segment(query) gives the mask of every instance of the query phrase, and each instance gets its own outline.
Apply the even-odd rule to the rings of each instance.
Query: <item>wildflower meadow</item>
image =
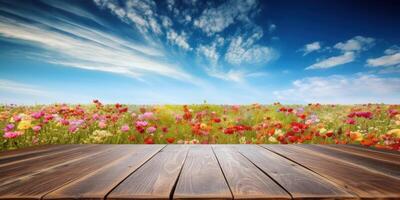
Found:
[[[366,146],[396,150],[400,150],[400,105],[369,104],[361,105],[330,105],[310,104],[305,106],[301,105],[282,105],[278,103],[271,105],[254,104],[250,105],[211,105],[207,104],[187,105],[123,105],[119,104],[111,105],[104,105],[96,99],[90,105],[76,105],[58,104],[42,106],[25,106],[5,105],[1,106],[0,119],[0,127],[2,131],[0,142],[1,151],[43,144],[90,144],[94,143],[121,144],[165,144],[169,143],[186,144],[295,144],[300,143],[323,144],[360,144]]]

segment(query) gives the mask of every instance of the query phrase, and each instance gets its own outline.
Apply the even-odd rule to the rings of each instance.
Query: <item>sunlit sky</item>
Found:
[[[107,103],[154,104],[179,104],[202,103],[205,99],[208,103],[223,104],[272,103],[277,101],[288,104],[321,103],[400,103],[400,1],[305,0],[301,1],[269,0],[206,1],[200,0],[166,1],[140,0],[119,1],[115,0],[48,0],[22,1],[0,0],[0,103],[39,104],[60,102],[73,103],[89,103],[95,98]]]

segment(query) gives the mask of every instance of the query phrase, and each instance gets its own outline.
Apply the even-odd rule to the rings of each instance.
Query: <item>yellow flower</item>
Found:
[[[388,135],[392,135],[393,137],[400,138],[400,129],[393,129],[387,132]]]
[[[239,140],[239,143],[242,144],[246,144],[246,137],[242,136]]]
[[[30,120],[23,120],[21,121],[20,121],[17,128],[20,130],[26,130],[30,128],[31,128],[32,125]]]
[[[200,126],[201,129],[206,129],[207,127],[208,126],[204,123],[201,123]]]
[[[277,143],[278,142],[276,138],[271,136],[268,138],[269,143],[270,142],[273,143]]]
[[[363,136],[360,132],[356,131],[352,132],[350,132],[350,136],[353,141],[359,141],[359,142],[363,140]]]
[[[322,127],[319,131],[320,134],[322,135],[326,133],[327,131],[327,129],[323,128]]]

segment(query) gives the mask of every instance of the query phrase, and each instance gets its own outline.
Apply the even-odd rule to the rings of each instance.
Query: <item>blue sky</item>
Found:
[[[95,98],[107,103],[156,104],[174,104],[201,103],[205,100],[210,103],[225,104],[270,103],[276,102],[302,104],[311,102],[348,104],[373,102],[400,103],[400,1],[355,1],[333,0],[323,1],[305,0],[301,1],[267,0],[263,1],[249,0],[226,1],[176,0],[155,1],[151,0],[137,0],[119,1],[115,0],[73,1],[50,0],[20,1],[0,0],[0,103],[35,104],[62,102],[71,103],[88,103]]]

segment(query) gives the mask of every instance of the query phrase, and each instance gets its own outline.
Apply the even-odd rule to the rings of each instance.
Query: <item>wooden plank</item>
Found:
[[[219,162],[222,170],[225,176],[229,186],[232,192],[234,199],[291,199],[291,196],[287,192],[274,182],[271,178],[266,175],[255,166],[241,154],[239,152],[235,151],[235,147],[230,145],[226,147],[222,145],[216,145],[212,147],[216,150],[214,151]]]
[[[101,200],[105,198],[107,194],[127,177],[134,171],[158,152],[165,146],[163,145],[133,145],[123,153],[122,157],[116,157],[115,160],[99,170],[78,179],[44,196],[43,199],[82,199]],[[141,184],[141,181],[137,182]]]
[[[232,195],[210,145],[196,145],[191,147],[188,154],[185,162],[180,176],[173,195],[173,199],[232,199]]]
[[[184,144],[183,145],[179,144],[167,144],[169,145],[165,145],[167,146],[161,150],[164,152],[167,151],[171,151],[175,152],[178,151],[182,151],[187,152],[191,146],[192,145],[188,145]]]
[[[311,198],[353,198],[354,196],[345,191],[345,190],[322,177],[285,158],[280,156],[261,147],[255,146],[240,146],[239,151],[253,163],[277,182],[281,186],[290,193],[292,197],[296,199]]]
[[[70,150],[66,149],[63,151],[45,156],[40,156],[33,159],[27,159],[17,162],[13,162],[8,165],[4,165],[0,166],[0,186],[6,184],[19,178],[20,177],[26,176],[37,173],[41,171],[45,170],[50,167],[63,163],[67,160],[72,160],[79,157],[91,154],[97,153],[101,148],[97,145],[87,145],[85,146],[66,146],[67,148],[71,148]]]
[[[169,150],[160,152],[126,179],[107,196],[107,200],[148,199],[169,199],[182,167],[187,154],[188,148],[182,146],[182,150],[173,151]],[[177,145],[173,148],[179,148]]]
[[[84,156],[71,161],[67,161],[64,163],[53,168],[42,171],[41,172],[15,181],[0,187],[0,199],[41,199],[46,194],[65,185],[74,180],[100,169],[118,158],[126,155],[126,152],[132,149],[132,145],[99,145],[107,150],[103,151],[99,150],[99,153]]]
[[[62,145],[35,145],[37,146],[32,146],[24,148],[22,148],[11,150],[0,151],[0,160],[5,157],[12,156],[16,156],[25,154],[33,152],[38,151],[49,149],[61,146],[64,146]]]
[[[308,150],[305,148],[301,148],[302,145],[262,145],[266,148],[290,159],[325,177],[346,188],[356,194],[361,198],[378,198],[382,199],[387,198],[398,198],[400,195],[400,180],[379,174],[373,173],[371,171],[360,168],[353,164],[339,161],[338,159],[333,159],[317,152]]]
[[[398,151],[387,149],[378,148],[372,147],[370,145],[370,147],[354,144],[348,144],[347,146],[355,148],[362,149],[368,151],[382,152],[390,154],[399,155],[400,155],[400,151]]]
[[[44,156],[51,154],[58,153],[67,150],[71,150],[79,147],[83,145],[44,145],[42,146],[38,146],[17,150],[7,151],[0,154],[0,166],[10,164],[14,162],[19,162],[28,159],[33,159],[37,157]]]
[[[342,151],[335,149],[329,148],[324,145],[301,145],[301,147],[332,157],[332,158],[357,165],[359,167],[374,171],[374,173],[380,173],[384,175],[391,176],[400,179],[400,164],[396,164],[391,162],[387,162],[357,155],[356,154],[352,154]]]
[[[351,145],[325,145],[326,147],[331,148],[337,149],[349,153],[365,157],[368,157],[374,159],[382,160],[388,162],[397,163],[395,164],[400,164],[400,155],[389,153],[387,153],[387,151],[370,150],[366,148],[360,148],[354,147]]]

